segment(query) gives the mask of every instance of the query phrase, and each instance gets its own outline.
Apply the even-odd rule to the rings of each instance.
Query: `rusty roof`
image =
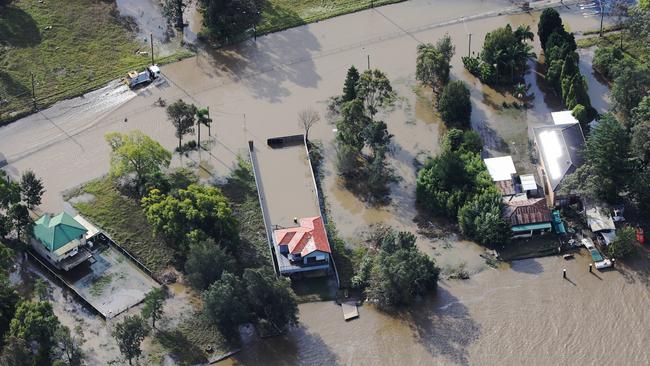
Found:
[[[504,219],[508,220],[512,226],[549,222],[551,221],[551,213],[544,198],[534,198],[536,199],[516,200],[505,202]]]

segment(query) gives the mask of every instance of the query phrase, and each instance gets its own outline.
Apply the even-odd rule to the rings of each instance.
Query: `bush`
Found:
[[[466,69],[473,75],[480,78],[480,67],[481,63],[479,58],[477,57],[465,56],[463,58],[462,56],[462,61],[465,68]]]
[[[605,77],[611,79],[614,77],[613,72],[614,67],[618,64],[619,61],[623,59],[624,55],[619,47],[611,46],[613,47],[600,47],[595,51],[595,55],[593,61],[593,69]]]
[[[472,108],[470,98],[470,92],[465,83],[459,80],[456,80],[449,83],[445,86],[441,95],[439,103],[439,109],[443,121],[453,126],[463,128],[469,128],[471,114]]]
[[[617,232],[616,237],[613,242],[609,245],[608,250],[609,254],[614,258],[619,259],[627,256],[633,253],[636,239],[635,232],[634,228],[630,227],[625,227]]]

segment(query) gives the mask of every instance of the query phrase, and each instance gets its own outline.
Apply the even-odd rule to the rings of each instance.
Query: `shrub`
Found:
[[[468,128],[469,126],[472,107],[470,99],[470,92],[464,82],[457,80],[449,83],[445,86],[441,95],[439,103],[439,109],[442,119],[448,124],[462,128]]]

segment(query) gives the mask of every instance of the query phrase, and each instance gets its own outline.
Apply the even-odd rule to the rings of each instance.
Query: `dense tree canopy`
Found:
[[[38,348],[37,357],[39,364],[48,364],[50,359],[50,354],[55,344],[55,332],[59,326],[59,322],[53,312],[50,302],[40,301],[36,302],[24,301],[19,304],[17,308],[13,319],[11,320],[9,334],[12,336],[26,340],[28,342],[35,342]]]
[[[182,139],[184,135],[194,132],[194,126],[196,122],[196,116],[198,109],[195,105],[186,103],[181,98],[179,100],[169,105],[166,110],[168,118],[175,128],[175,134],[179,141],[178,149],[182,149]]]
[[[349,102],[355,100],[357,97],[357,85],[360,75],[357,69],[352,65],[348,70],[344,84],[342,99],[343,102]]]
[[[255,320],[260,328],[267,333],[277,334],[282,332],[289,326],[295,325],[298,321],[298,309],[295,295],[291,287],[291,283],[289,279],[284,277],[277,277],[269,268],[260,268],[258,269],[245,269],[243,276],[247,295],[247,299],[250,311],[255,315]]]
[[[210,33],[220,39],[228,41],[234,37],[239,35],[258,24],[261,18],[261,12],[265,2],[264,0],[199,0],[202,10],[204,26],[208,29]]]
[[[538,36],[543,49],[546,49],[546,45],[547,41],[551,34],[559,30],[564,30],[562,19],[556,9],[552,8],[545,8],[542,13],[538,25]]]
[[[634,251],[636,240],[636,234],[634,228],[628,226],[621,229],[617,230],[615,239],[612,242],[608,247],[608,251],[610,255],[614,258],[618,259],[623,258],[633,253]]]
[[[451,58],[455,52],[455,48],[451,42],[449,35],[446,35],[434,45],[430,43],[424,44],[419,44],[417,48],[416,73],[416,79],[425,85],[431,88],[438,93],[445,84],[449,81],[449,76],[451,65]]]
[[[364,102],[365,109],[371,118],[378,112],[380,107],[388,107],[394,102],[396,95],[392,88],[389,80],[385,73],[377,69],[365,70],[360,76],[356,87],[357,98]]]
[[[136,130],[127,134],[116,132],[106,134],[105,138],[111,149],[111,157],[110,174],[114,177],[121,178],[132,174],[135,176],[136,188],[137,192],[143,192],[146,186],[153,182],[154,178],[170,165],[171,157],[171,153],[165,149],[156,141],[141,132]]]
[[[9,329],[10,323],[14,316],[19,299],[18,295],[15,290],[11,287],[8,279],[4,273],[0,273],[0,348],[3,344],[5,335]]]
[[[190,243],[188,257],[184,267],[187,274],[187,279],[192,287],[200,291],[207,289],[212,283],[219,279],[224,271],[231,272],[235,270],[235,259],[224,248],[216,244],[213,238],[201,241]]]
[[[156,233],[163,235],[185,252],[188,240],[193,237],[205,235],[218,241],[223,244],[235,243],[237,239],[238,225],[232,214],[229,202],[219,188],[192,184],[186,189],[179,189],[178,196],[164,195],[157,189],[150,190],[149,195],[142,199],[142,203],[147,219],[152,225]]]
[[[40,205],[42,196],[45,191],[44,186],[41,179],[36,176],[33,171],[28,170],[22,174],[20,184],[20,188],[22,199],[25,203],[28,208],[32,209],[39,205]]]
[[[502,201],[501,194],[495,189],[489,189],[481,192],[468,201],[459,209],[458,216],[458,222],[462,233],[467,236],[476,240],[481,244],[491,246],[507,244],[509,242],[511,233],[509,224],[502,217]]]
[[[440,97],[439,104],[439,110],[443,121],[452,126],[462,128],[468,128],[469,126],[472,108],[470,97],[470,92],[465,83],[459,80],[455,80],[447,84],[444,88]]]
[[[623,58],[614,68],[613,73],[615,77],[611,92],[614,109],[622,115],[626,121],[629,119],[633,108],[639,105],[643,97],[650,93],[650,68],[645,64],[634,61],[628,58]]]
[[[112,335],[116,340],[121,353],[128,361],[129,365],[132,365],[132,360],[139,357],[142,353],[141,344],[145,337],[149,334],[149,330],[146,324],[137,314],[133,316],[126,316],[123,321],[118,323],[113,331]]]
[[[204,307],[204,311],[208,318],[217,325],[222,334],[232,342],[238,341],[238,327],[249,319],[246,295],[243,286],[242,280],[229,272],[225,272],[218,281],[214,282],[203,294]]]

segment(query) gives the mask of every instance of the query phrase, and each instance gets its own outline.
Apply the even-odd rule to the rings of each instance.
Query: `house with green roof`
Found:
[[[43,257],[54,266],[60,269],[68,270],[82,263],[93,255],[87,250],[83,249],[86,243],[86,234],[88,230],[67,213],[63,212],[53,217],[46,213],[36,221],[33,228],[31,246]]]

